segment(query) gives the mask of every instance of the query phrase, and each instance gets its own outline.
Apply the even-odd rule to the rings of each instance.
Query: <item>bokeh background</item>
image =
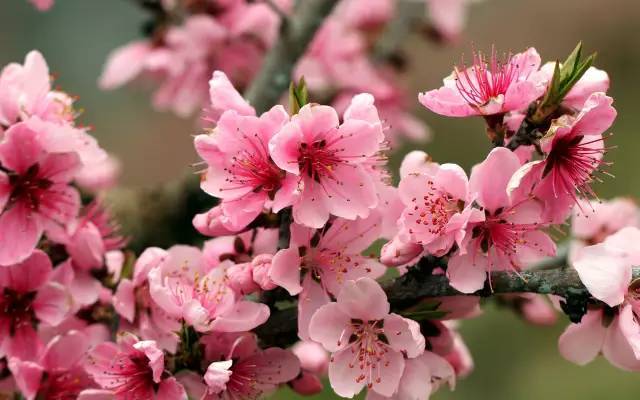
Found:
[[[151,186],[178,178],[191,171],[190,164],[196,160],[190,135],[197,132],[196,120],[182,120],[169,113],[158,113],[151,109],[148,93],[142,88],[128,88],[106,93],[97,89],[96,82],[107,54],[116,47],[138,37],[145,15],[128,0],[59,0],[49,13],[38,13],[24,0],[0,0],[0,65],[21,60],[30,49],[38,49],[44,53],[60,86],[79,97],[79,105],[86,110],[80,121],[95,126],[95,134],[105,148],[119,157],[123,164],[122,184],[131,187]],[[467,31],[456,46],[443,47],[418,36],[410,38],[404,45],[412,63],[406,81],[415,93],[437,86],[463,52],[468,54],[471,45],[484,50],[495,44],[498,49],[518,51],[534,45],[546,60],[562,59],[581,39],[587,51],[598,51],[597,66],[608,71],[612,80],[611,94],[620,115],[614,126],[612,143],[620,147],[607,155],[615,163],[611,170],[616,177],[596,186],[602,198],[624,195],[635,197],[640,194],[640,99],[640,30],[640,4],[635,0],[542,0],[533,1],[487,0],[472,6]],[[508,311],[489,305],[483,317],[463,323],[461,330],[474,357],[477,370],[451,393],[443,389],[433,398],[443,400],[608,399],[622,400],[636,398],[640,390],[640,375],[619,371],[601,359],[585,367],[577,367],[563,360],[557,352],[557,338],[567,323],[563,316],[555,327],[531,327]],[[433,130],[434,140],[426,145],[409,144],[397,149],[399,154],[413,148],[422,148],[440,162],[456,162],[467,168],[482,160],[489,148],[481,121],[445,119],[419,108],[416,101],[416,111]],[[289,391],[281,391],[275,398],[295,398]],[[396,168],[400,157],[394,157],[391,165]],[[315,398],[330,399],[332,395],[324,394]]]

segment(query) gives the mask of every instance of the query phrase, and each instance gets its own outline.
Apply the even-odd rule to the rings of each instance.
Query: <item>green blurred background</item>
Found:
[[[43,52],[59,85],[66,91],[79,96],[79,105],[86,109],[80,121],[96,126],[95,134],[105,148],[119,157],[123,164],[122,184],[130,187],[149,186],[179,177],[190,171],[190,164],[196,160],[190,135],[197,132],[196,120],[182,120],[169,113],[157,113],[151,109],[148,92],[139,88],[130,88],[109,92],[98,91],[96,81],[106,56],[114,48],[138,37],[144,14],[128,0],[59,0],[51,12],[38,14],[25,0],[0,0],[0,66],[12,61],[22,61],[28,50],[37,49]],[[640,176],[637,164],[640,150],[640,101],[635,98],[640,92],[640,35],[639,31],[640,5],[636,0],[542,0],[535,1],[487,0],[472,6],[468,27],[457,45],[445,48],[416,36],[407,41],[406,50],[412,62],[407,82],[415,93],[437,86],[463,52],[468,54],[471,45],[484,50],[494,43],[498,49],[518,51],[534,45],[546,61],[562,58],[582,39],[587,51],[598,51],[597,66],[608,71],[612,80],[611,94],[620,115],[613,128],[613,143],[620,147],[609,153],[608,159],[615,162],[612,171],[617,177],[597,186],[597,191],[605,198],[621,195],[636,197],[640,192]],[[559,399],[636,399],[640,390],[640,376],[614,369],[601,359],[585,367],[577,367],[563,360],[557,353],[557,338],[566,324],[563,316],[555,327],[540,328],[528,325],[508,311],[489,306],[482,317],[463,323],[461,330],[474,357],[477,369],[470,377],[460,382],[455,392],[440,391],[434,399],[497,400]],[[426,145],[407,145],[398,152],[421,146],[439,162],[458,162],[466,168],[482,160],[489,148],[481,121],[445,119],[416,107],[416,111],[434,131],[434,140]],[[277,398],[294,397],[285,391],[276,394]],[[315,398],[333,398],[328,393]],[[399,162],[397,156],[392,162],[395,168]]]

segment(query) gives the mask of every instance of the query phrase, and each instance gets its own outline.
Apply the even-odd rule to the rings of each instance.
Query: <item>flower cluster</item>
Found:
[[[430,111],[449,117],[481,117],[494,149],[468,172],[455,163],[438,163],[418,149],[403,157],[397,187],[387,166],[387,151],[399,134],[424,139],[427,129],[407,112],[410,103],[391,63],[373,62],[374,42],[400,5],[394,0],[342,0],[322,25],[294,69],[288,109],[278,104],[265,111],[247,101],[236,88],[247,88],[276,37],[279,26],[286,32],[293,7],[288,1],[202,0],[156,0],[143,2],[155,15],[149,38],[114,51],[101,78],[102,87],[113,88],[140,76],[159,83],[154,104],[185,115],[203,107],[203,132],[193,139],[201,160],[200,187],[211,204],[191,221],[203,240],[131,248],[105,205],[104,191],[114,185],[119,166],[76,121],[75,98],[53,87],[43,55],[31,51],[23,64],[9,64],[0,73],[0,397],[33,399],[130,400],[259,400],[286,385],[302,396],[321,393],[325,376],[336,395],[350,399],[366,390],[367,399],[426,399],[443,385],[452,388],[475,367],[458,329],[460,321],[481,315],[480,296],[489,297],[536,325],[554,324],[559,308],[573,321],[559,339],[560,354],[581,366],[602,353],[615,367],[640,371],[640,270],[640,217],[639,209],[631,199],[597,200],[591,184],[608,171],[606,133],[616,118],[606,73],[591,66],[594,57],[582,58],[580,45],[563,63],[544,63],[534,47],[517,54],[474,53],[470,65],[457,65],[440,88],[419,94],[416,99]],[[426,4],[440,40],[457,39],[468,0],[428,0]],[[549,232],[571,217],[572,241],[558,247]],[[546,271],[562,252],[567,246],[563,269]],[[308,102],[308,90],[324,104]],[[34,2],[40,9],[50,7],[52,1]],[[544,282],[544,276],[551,276],[567,282]]]

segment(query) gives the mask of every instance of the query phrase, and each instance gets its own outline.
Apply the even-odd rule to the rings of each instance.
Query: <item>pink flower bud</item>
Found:
[[[252,267],[251,263],[243,263],[234,265],[228,268],[226,272],[229,279],[229,284],[233,289],[242,294],[250,294],[260,289],[260,287],[254,282],[252,274]]]
[[[274,290],[277,286],[271,279],[269,275],[271,268],[271,264],[273,255],[269,254],[262,254],[257,256],[253,259],[251,263],[252,267],[253,281],[263,290]]]
[[[303,370],[322,375],[326,374],[328,369],[329,359],[328,354],[321,345],[310,341],[302,341],[295,344],[292,348],[292,352],[297,356],[300,361],[301,367]]]
[[[323,388],[322,382],[320,380],[317,376],[311,373],[307,372],[302,372],[302,374],[297,378],[290,383],[292,389],[296,392],[301,395],[307,396],[317,394],[321,392]]]
[[[403,243],[397,237],[384,245],[381,251],[380,261],[387,266],[400,266],[411,263],[415,259],[421,255],[423,251],[423,247],[421,245],[414,243]]]
[[[204,213],[198,214],[194,217],[192,222],[194,227],[202,234],[208,236],[220,236],[234,234],[235,232],[224,226],[223,219],[224,218],[221,206],[217,206]]]

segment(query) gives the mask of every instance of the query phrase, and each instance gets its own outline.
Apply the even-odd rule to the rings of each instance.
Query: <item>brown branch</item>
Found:
[[[578,322],[586,310],[586,304],[596,302],[591,296],[581,281],[576,271],[571,268],[560,268],[549,270],[523,271],[518,274],[507,271],[495,271],[490,274],[492,290],[488,284],[488,280],[483,289],[471,294],[464,294],[451,287],[445,275],[430,275],[422,268],[413,268],[405,275],[385,285],[385,290],[393,311],[400,311],[408,308],[427,298],[451,296],[473,296],[486,297],[503,294],[524,293],[534,293],[548,295],[556,295],[565,299],[563,308],[573,322]],[[276,310],[265,324],[255,329],[264,345],[288,346],[297,341],[297,308],[289,308],[284,310]],[[633,268],[633,279],[640,278],[640,268]]]
[[[282,23],[280,36],[265,58],[260,72],[252,82],[246,93],[246,98],[259,113],[267,110],[278,102],[290,83],[292,71],[299,58],[303,55],[317,30],[339,0],[305,0],[298,4],[293,15]]]

